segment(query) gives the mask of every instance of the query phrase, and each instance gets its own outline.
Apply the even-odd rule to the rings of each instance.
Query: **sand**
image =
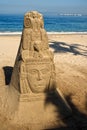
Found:
[[[58,87],[63,94],[69,104],[72,108],[72,110],[75,115],[76,112],[76,118],[80,117],[83,121],[84,120],[86,115],[87,115],[87,34],[48,34],[49,42],[50,49],[54,52],[54,57],[56,73],[56,78],[58,85]],[[0,36],[0,88],[7,84],[7,86],[10,82],[11,76],[17,53],[20,42],[21,36],[19,35],[12,36],[8,35],[10,36]]]
[[[87,114],[87,35],[83,35],[69,34],[65,34],[63,35],[49,35],[49,39],[51,43],[50,46],[54,53],[55,62],[57,75],[57,80],[58,86],[62,92],[65,96],[68,101],[69,104],[72,105],[76,113],[78,111],[79,114]]]

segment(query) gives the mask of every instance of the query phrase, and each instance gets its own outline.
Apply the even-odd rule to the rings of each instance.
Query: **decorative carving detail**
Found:
[[[48,38],[46,32],[44,28],[44,24],[42,15],[39,13],[35,11],[33,11],[25,14],[24,21],[24,29],[23,29],[21,41],[18,53],[16,60],[12,77],[11,81],[11,85],[12,85],[17,89],[19,90],[21,94],[24,94],[43,93],[47,92],[51,90],[53,86],[52,85],[55,79],[53,77],[55,73],[55,71],[53,59],[53,54],[50,50],[49,52]],[[15,80],[14,82],[14,78],[15,76]]]

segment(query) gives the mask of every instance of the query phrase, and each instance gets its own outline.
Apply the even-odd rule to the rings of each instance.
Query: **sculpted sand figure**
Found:
[[[23,30],[20,44],[14,67],[10,85],[11,93],[11,99],[9,95],[8,98],[9,96],[8,105],[10,101],[11,103],[15,102],[14,106],[13,108],[13,103],[9,108],[9,104],[8,106],[12,120],[11,119],[11,123],[16,124],[29,128],[29,130],[38,130],[51,128],[55,128],[63,124],[60,118],[60,113],[58,112],[61,107],[61,113],[62,111],[63,118],[67,116],[69,117],[71,115],[71,111],[65,100],[62,96],[60,92],[56,87],[56,80],[55,67],[53,59],[53,53],[49,50],[48,39],[47,34],[44,28],[43,18],[41,14],[35,11],[33,11],[25,14],[24,21],[24,26]],[[13,101],[11,101],[12,99],[12,94],[13,96]],[[13,112],[13,116],[12,118],[12,114]],[[16,91],[15,93],[13,92]],[[19,96],[14,96],[17,95]]]
[[[52,76],[55,72],[54,68],[53,55],[49,50],[48,40],[46,32],[43,27],[43,19],[42,15],[38,13],[35,11],[33,11],[25,14],[24,23],[24,27],[22,35],[22,38],[20,46],[17,57],[17,60],[16,60],[14,69],[12,77],[11,84],[12,85],[22,93],[38,92],[45,92],[49,88],[50,90],[50,82],[52,78],[51,78]],[[15,68],[17,69],[15,72]],[[14,78],[17,77],[17,79]],[[16,85],[15,83],[16,81]]]

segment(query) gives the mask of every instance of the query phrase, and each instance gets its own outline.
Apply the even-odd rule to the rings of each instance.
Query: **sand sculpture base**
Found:
[[[61,127],[66,127],[66,126],[63,120],[67,117],[68,118],[70,118],[70,114],[71,112],[67,105],[65,103],[60,96],[59,94],[58,96],[57,90],[55,93],[43,94],[34,95],[36,94],[30,96],[26,94],[21,94],[19,97],[19,101],[17,110],[15,112],[13,119],[12,118],[11,123],[19,126],[20,128],[23,124],[23,126],[28,128],[29,130],[33,130],[50,129],[57,128],[63,126]],[[69,121],[70,126],[71,127],[69,128],[74,127],[73,124],[74,123],[70,121],[70,119],[66,121]]]
[[[21,94],[17,92],[15,88],[11,86],[12,87],[7,86],[7,88],[3,88],[1,92],[3,95],[1,98],[2,102],[4,102],[1,107],[2,112],[1,112],[3,115],[7,120],[3,126],[4,127],[4,125],[8,124],[6,127],[6,129],[4,128],[6,130],[9,130],[11,127],[11,130],[20,130],[18,129],[25,130],[39,130],[44,129],[42,130],[51,129],[56,129],[62,127],[64,127],[64,129],[75,130],[74,123],[72,119],[71,113],[71,109],[69,107],[59,94],[60,93],[56,90],[54,93],[36,94],[31,95],[25,94]],[[69,129],[68,127],[67,129],[66,123],[67,121]],[[3,127],[2,129],[3,130]]]

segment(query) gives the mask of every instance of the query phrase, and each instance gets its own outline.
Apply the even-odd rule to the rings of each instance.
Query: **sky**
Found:
[[[76,13],[87,14],[87,0],[0,0],[0,14],[23,14],[28,11],[35,10],[40,12],[47,13],[47,12],[51,14],[52,13],[56,14],[65,13]]]

